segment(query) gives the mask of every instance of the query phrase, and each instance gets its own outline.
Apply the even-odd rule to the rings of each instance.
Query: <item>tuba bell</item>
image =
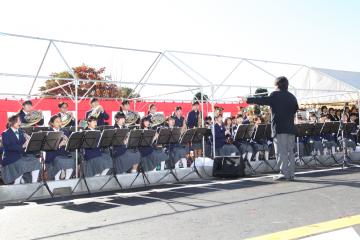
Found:
[[[32,111],[26,114],[24,118],[26,122],[22,123],[21,126],[22,127],[30,127],[35,125],[41,121],[43,117],[43,115],[41,111],[33,110]]]
[[[164,114],[158,113],[156,113],[152,115],[150,119],[150,127],[152,127],[152,128],[160,125],[164,123],[166,119],[165,118]]]
[[[65,127],[66,126],[73,120],[73,116],[71,112],[66,112],[65,114],[61,114],[61,127]]]
[[[129,110],[125,115],[126,116],[125,121],[125,125],[128,126],[136,124],[139,119],[140,119],[140,115],[136,112],[132,111]]]

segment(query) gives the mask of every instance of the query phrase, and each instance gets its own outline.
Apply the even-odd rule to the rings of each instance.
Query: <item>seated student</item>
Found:
[[[157,149],[152,146],[148,146],[146,147],[139,147],[138,149],[141,155],[142,165],[144,171],[156,171],[156,168],[158,164],[160,164],[165,167],[165,162],[168,158],[168,156],[161,150],[163,149]],[[140,128],[145,130],[149,130],[150,122],[149,118],[147,117],[143,117],[140,122]]]
[[[336,151],[337,144],[336,141],[336,137],[337,133],[333,133],[335,134],[321,134],[321,136],[324,148],[324,154],[326,155],[330,154],[334,154]],[[332,121],[333,118],[330,114],[326,115],[323,121],[328,122]]]
[[[186,148],[179,143],[175,143],[177,144],[170,144],[166,146],[166,148],[169,153],[169,160],[167,166],[169,168],[180,168],[180,163],[183,168],[187,168],[187,161],[186,156],[187,152]],[[174,116],[169,116],[168,119],[168,128],[172,128],[176,127],[176,117]]]
[[[222,115],[220,114],[214,118],[215,123],[214,124],[214,125],[215,145],[215,152],[216,156],[218,156],[220,155],[220,151],[225,144],[225,128],[223,125],[222,119]]]
[[[21,123],[24,124],[28,123],[27,118],[25,116],[33,111],[34,111],[33,106],[33,105],[32,101],[28,100],[22,103],[22,109],[18,112],[20,119]],[[35,125],[38,126],[42,126],[44,123],[44,118],[43,118]]]
[[[138,166],[140,162],[141,158],[140,152],[135,149],[127,149],[125,143],[122,145],[116,146],[113,148],[115,160],[116,173],[125,173],[131,171],[131,173],[133,173],[137,172]],[[128,127],[125,124],[126,115],[122,112],[118,112],[115,116],[115,126],[113,127],[123,129]]]
[[[64,136],[63,140],[59,143],[59,149],[55,151],[46,151],[45,158],[45,162],[48,175],[49,179],[60,180],[60,176],[63,170],[65,173],[65,179],[70,179],[75,168],[75,160],[71,156],[70,152],[65,151],[67,140],[69,133],[65,131],[60,129],[61,127],[61,119],[59,115],[55,115],[50,118],[49,125],[49,131],[59,132],[59,131],[63,132]]]
[[[239,149],[241,156],[242,154],[242,158],[248,160],[249,162],[252,158],[253,154],[254,151],[252,146],[249,142],[244,139],[242,140],[236,140],[232,143]],[[238,114],[236,118],[236,125],[234,128],[234,134],[233,138],[235,139],[238,126],[242,125],[243,123],[243,116],[242,114]]]
[[[86,119],[87,119],[91,116],[96,118],[97,120],[97,126],[101,126],[106,124],[106,122],[105,121],[109,119],[109,116],[103,108],[99,103],[99,101],[97,98],[93,98],[90,100],[90,104],[91,108],[90,110],[86,112]],[[93,116],[96,115],[98,116]]]
[[[351,133],[356,133],[357,131],[357,124],[358,114],[354,113],[350,113],[349,118],[349,122],[351,123],[355,123],[356,125],[351,125],[351,128],[349,132],[347,133],[344,132],[344,135],[346,147],[348,152],[352,152],[355,151],[356,147],[356,135]],[[342,145],[341,147],[343,147]]]
[[[321,136],[311,136],[307,138],[307,143],[304,145],[308,148],[308,152],[309,152],[312,154],[320,155],[324,153],[324,149],[322,141]],[[326,115],[321,115],[319,119],[315,121],[314,120],[316,119],[312,118],[311,118],[309,123],[314,123],[314,124],[318,122],[320,123],[324,123],[325,121]],[[324,109],[324,107],[322,108],[325,112],[327,110],[326,106]]]
[[[102,175],[106,175],[113,166],[112,159],[109,154],[104,151],[100,148],[85,148],[84,151],[84,169],[85,177],[98,176]],[[97,118],[91,116],[87,119],[88,127],[84,130],[94,131],[96,130],[97,124]]]
[[[254,159],[255,161],[259,161],[259,158],[260,152],[264,152],[264,156],[265,160],[269,160],[269,146],[267,142],[267,139],[261,139],[257,140],[253,140],[252,143],[255,155]],[[263,123],[263,121],[260,116],[254,118],[254,122],[256,126]]]
[[[32,154],[27,154],[23,151],[28,143],[29,138],[20,128],[21,123],[19,115],[14,115],[8,118],[8,128],[2,133],[3,149],[2,161],[1,163],[2,167],[1,169],[3,181],[6,184],[20,184],[22,178],[25,173],[31,172],[32,179],[32,183],[36,183],[38,179],[40,170],[40,163],[38,159]]]

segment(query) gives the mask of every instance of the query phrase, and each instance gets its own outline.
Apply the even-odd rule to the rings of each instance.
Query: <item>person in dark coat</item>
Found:
[[[2,179],[5,184],[20,184],[23,176],[26,173],[31,173],[32,179],[32,183],[37,182],[39,176],[40,168],[40,162],[34,154],[26,154],[24,150],[28,142],[29,138],[20,128],[21,121],[19,115],[16,114],[8,118],[8,128],[2,133],[3,149],[3,153],[2,157],[1,166]]]
[[[21,123],[24,124],[28,123],[28,122],[25,117],[28,114],[32,111],[33,111],[33,105],[32,101],[28,100],[22,103],[22,109],[18,112],[20,119]],[[36,125],[36,126],[40,126],[44,125],[44,119],[42,118]]]
[[[56,115],[60,117],[60,118],[62,122],[64,118],[68,117],[68,114],[72,117],[69,123],[60,127],[68,127],[75,126],[75,119],[73,115],[73,113],[68,111],[68,103],[64,102],[60,102],[58,105],[59,110],[60,110],[58,114]]]
[[[280,175],[273,180],[294,180],[295,164],[294,148],[295,146],[295,135],[296,131],[294,123],[295,115],[298,109],[298,105],[296,97],[288,91],[289,80],[284,76],[276,78],[275,85],[277,89],[268,96],[251,97],[244,99],[249,104],[268,105],[271,109],[271,123],[272,137],[274,140],[275,152],[277,161],[280,166]]]
[[[109,119],[109,116],[99,103],[99,102],[97,98],[93,98],[90,100],[90,104],[92,109],[86,112],[86,119],[87,119],[91,116],[94,111],[99,111],[99,113],[97,117],[96,115],[97,121],[97,126],[101,126],[106,125],[105,121]]]

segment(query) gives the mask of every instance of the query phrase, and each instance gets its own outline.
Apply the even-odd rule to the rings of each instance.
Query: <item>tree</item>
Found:
[[[193,100],[196,101],[202,102],[201,101],[201,94],[202,96],[202,100],[205,102],[207,102],[209,99],[207,95],[205,94],[202,95],[201,92],[197,92],[194,96]]]
[[[120,87],[113,83],[105,82],[104,79],[103,74],[105,70],[105,67],[97,69],[88,66],[84,64],[83,65],[76,67],[71,68],[78,79],[97,80],[97,82],[83,81],[79,81],[78,92],[78,96],[81,97],[85,95],[85,93],[87,97],[95,97],[118,98],[130,98],[139,97],[139,94],[132,93],[132,89],[127,87]],[[45,81],[45,85],[40,87],[40,91],[42,91],[44,96],[48,95],[59,96],[66,96],[75,92],[75,84],[70,84],[66,86],[60,87],[59,86],[74,81],[72,80],[62,80],[59,78],[74,79],[73,74],[68,71],[62,71],[64,72],[54,73],[50,75],[51,79]],[[47,91],[53,88],[57,88],[55,90]]]

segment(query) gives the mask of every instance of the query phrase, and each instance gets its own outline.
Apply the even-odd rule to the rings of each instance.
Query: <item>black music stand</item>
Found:
[[[115,147],[120,145],[124,145],[125,138],[126,138],[129,131],[129,129],[105,129],[102,133],[98,146],[98,147],[105,148],[110,148],[112,145],[111,156],[113,161],[113,165],[112,174],[102,187],[99,189],[101,190],[114,178],[118,184],[121,190],[123,188],[117,176],[115,154],[114,146]]]
[[[244,142],[248,141],[249,138],[244,137],[247,136],[245,135],[251,136],[253,131],[253,125],[247,124],[240,124],[242,125],[238,125],[235,135],[235,141],[241,142],[240,143],[241,145],[243,141]],[[246,164],[249,168],[251,172],[252,175],[256,175],[256,171],[255,170],[250,163],[250,159],[245,158],[244,160]],[[242,158],[242,153],[241,156]]]
[[[36,132],[49,131],[49,127],[39,126],[37,126],[33,128],[33,132]]]
[[[272,127],[268,124],[260,124],[256,126],[254,130],[255,131],[253,136],[252,140],[256,142],[263,140],[265,140],[266,141],[268,136],[266,136],[268,132],[267,129],[271,128]],[[275,171],[275,167],[270,164],[268,160],[264,159],[265,160],[261,161],[260,162],[256,168],[254,168],[255,171],[264,163],[270,167],[273,171]]]
[[[76,131],[72,132],[65,148],[66,151],[71,152],[78,151],[80,157],[83,157],[80,150],[83,144],[85,132],[74,132]],[[73,193],[75,189],[82,179],[84,180],[84,182],[89,194],[91,193],[87,183],[86,179],[83,174],[83,159],[81,159],[80,166],[80,177],[77,183],[72,192]]]
[[[320,136],[324,125],[324,123],[317,123],[313,124],[312,130],[313,131],[309,132],[309,136],[312,137]],[[311,154],[311,157],[309,161],[304,164],[308,166],[309,166],[309,164],[313,159],[315,162],[315,168],[317,165],[318,164],[322,166],[325,166],[320,160],[318,157],[317,150],[316,152],[315,148],[314,148]]]
[[[156,131],[154,130],[132,130],[130,133],[127,147],[129,148],[148,147],[152,145],[153,141]],[[143,167],[143,157],[139,163],[139,167],[138,172],[131,184],[130,189],[134,183],[141,173],[144,183],[144,187],[146,187],[146,183],[147,181],[149,185],[151,183],[150,182]]]
[[[324,134],[329,135],[336,134],[336,136],[338,135],[340,124],[340,122],[334,121],[330,122],[325,122],[321,131],[321,134],[324,135]],[[328,160],[330,158],[336,163],[334,164],[338,164],[338,162],[333,153],[331,151],[330,157],[325,160]],[[323,163],[323,166],[325,166],[327,165]]]
[[[184,145],[188,144],[189,152],[190,150],[190,145],[194,143],[201,143],[202,139],[205,135],[207,132],[207,128],[195,128],[191,129],[188,129],[182,136],[180,140],[180,143]],[[193,173],[196,173],[200,179],[202,177],[199,172],[196,165],[196,159],[194,159],[192,172],[191,171],[182,178],[179,180],[182,180]]]
[[[62,133],[60,132],[34,132],[31,137],[29,141],[29,143],[25,151],[26,152],[52,151],[56,151],[58,148],[62,138]],[[52,198],[54,198],[54,196],[49,187],[47,182],[45,178],[45,158],[44,160],[42,156],[41,159],[41,183],[36,189],[25,201],[27,201],[31,199],[42,187],[45,187]]]
[[[335,165],[332,166],[341,166],[343,170],[346,167],[358,167],[358,165],[354,164],[352,164],[352,160],[349,155],[347,147],[347,142],[345,136],[351,135],[353,134],[353,130],[356,129],[356,123],[348,123],[340,122],[339,126],[339,130],[338,135],[342,134],[341,135],[341,145],[343,152],[342,160],[340,163],[338,162],[337,161]]]
[[[32,132],[34,131],[34,127],[30,126],[31,127],[23,127],[21,128],[27,135],[31,136]]]
[[[313,124],[307,123],[300,123],[302,124],[297,124],[295,125],[296,131],[296,148],[297,152],[295,158],[295,164],[297,164],[299,166],[304,165],[309,166],[309,162],[306,162],[302,155],[300,153],[300,138],[303,138],[310,135],[308,134],[311,133],[314,126]],[[305,149],[305,146],[304,147]]]
[[[181,133],[181,128],[176,127],[174,128],[161,128],[159,134],[157,141],[157,144],[166,145],[169,147],[169,156],[170,158],[172,144],[178,144],[180,139]],[[169,159],[170,163],[170,167],[168,168],[168,172],[161,178],[159,179],[158,184],[162,180],[169,175],[172,175],[177,182],[179,182],[179,180],[174,171],[174,165],[172,161],[174,161]]]
[[[116,127],[109,125],[100,125],[102,126],[98,126],[97,129],[101,131],[110,129],[114,129]]]

